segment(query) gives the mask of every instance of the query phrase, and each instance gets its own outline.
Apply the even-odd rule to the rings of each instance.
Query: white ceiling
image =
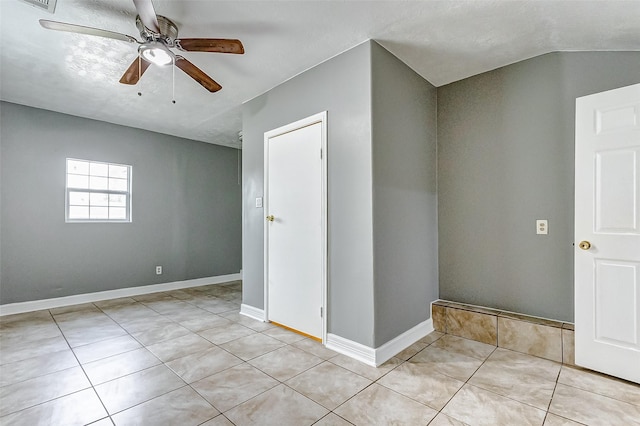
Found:
[[[40,27],[38,19],[47,19],[100,28],[140,37],[135,25],[135,9],[132,0],[59,0],[53,15],[17,0],[0,0],[0,99],[6,101],[227,146],[238,146],[238,132],[241,128],[241,105],[292,77],[368,39],[375,39],[434,85],[438,86],[552,51],[616,50],[640,50],[640,0],[604,1],[482,1],[258,1],[154,0],[156,12],[178,23],[180,37],[235,38],[242,40],[246,53],[242,55],[191,52],[182,54],[223,86],[221,91],[211,94],[176,68],[175,93],[176,104],[172,104],[172,68],[150,68],[136,86],[121,85],[118,80],[137,54],[136,45],[110,39],[46,30]]]

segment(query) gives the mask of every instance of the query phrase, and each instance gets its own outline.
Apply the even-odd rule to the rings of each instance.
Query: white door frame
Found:
[[[322,293],[321,305],[322,309],[322,343],[326,344],[327,324],[327,262],[328,256],[327,233],[327,110],[264,133],[264,212],[269,212],[269,196],[268,192],[269,176],[269,139],[315,124],[321,123],[322,134],[321,139],[321,168],[322,172],[321,181],[322,188],[321,201],[321,227],[322,251],[322,275],[321,279]],[[266,226],[266,217],[263,222],[264,230],[264,319],[269,322],[269,290],[268,282],[269,272],[268,268],[269,254],[268,248],[269,244],[269,226]]]

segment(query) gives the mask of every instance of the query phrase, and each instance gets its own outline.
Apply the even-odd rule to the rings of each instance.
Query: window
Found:
[[[131,166],[74,159],[66,159],[66,222],[84,222],[88,221],[105,222],[131,222]]]

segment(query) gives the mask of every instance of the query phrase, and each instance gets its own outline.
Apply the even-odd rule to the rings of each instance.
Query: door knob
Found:
[[[276,218],[272,215],[268,215],[270,216],[266,216],[266,220],[270,222],[273,222],[275,219]]]
[[[580,249],[585,250],[589,250],[591,247],[591,243],[588,241],[581,241],[579,244]]]

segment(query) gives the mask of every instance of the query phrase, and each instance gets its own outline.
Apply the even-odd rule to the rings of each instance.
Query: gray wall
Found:
[[[241,269],[241,188],[238,182],[238,150],[2,102],[1,107],[0,155],[1,159],[1,279],[0,300],[2,304],[235,273]],[[132,223],[65,223],[65,161],[67,157],[128,164],[132,166]],[[155,265],[163,265],[164,275],[155,276]]]
[[[438,299],[436,151],[436,88],[378,44],[372,43],[372,97],[373,207],[375,306],[375,348],[383,344],[430,317],[429,302]]]
[[[243,110],[243,279],[243,303],[262,309],[264,305],[263,257],[264,253],[264,210],[255,208],[255,197],[263,197],[264,171],[264,132],[271,130],[322,111],[328,111],[328,242],[329,246],[328,287],[328,328],[330,332],[371,347],[374,341],[373,304],[373,254],[371,165],[371,42],[366,42],[303,73],[245,104]]]
[[[518,63],[438,88],[438,177],[440,298],[475,304],[573,322],[574,123],[576,97],[640,82],[640,52],[584,52],[580,53],[552,53]],[[549,236],[535,235],[535,219],[549,219]]]
[[[378,347],[430,317],[429,302],[438,298],[437,260],[436,133],[436,89],[375,42],[366,42],[300,75],[245,104],[243,117],[244,255],[244,304],[264,308],[263,276],[264,210],[255,208],[255,198],[263,196],[264,162],[263,136],[265,132],[324,110],[328,111],[328,223],[329,258],[328,273],[328,332],[373,348]]]

